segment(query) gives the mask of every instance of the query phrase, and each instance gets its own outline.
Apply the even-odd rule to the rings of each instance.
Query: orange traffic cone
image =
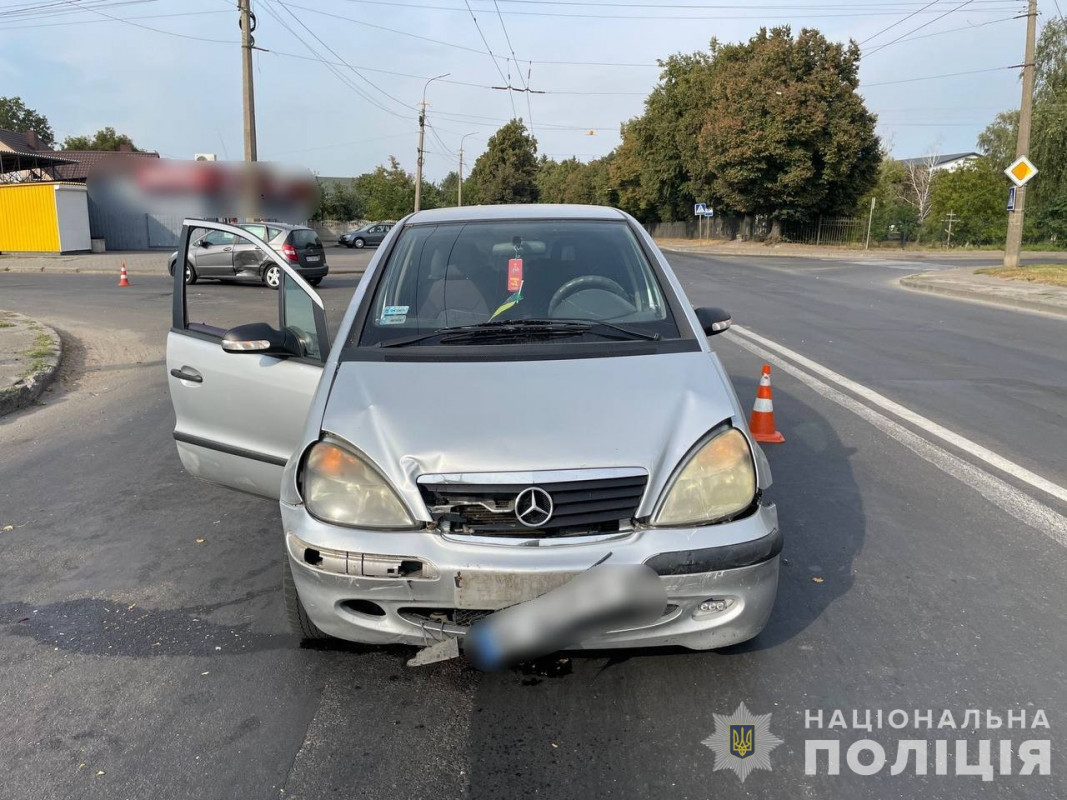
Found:
[[[131,285],[128,279],[127,269],[124,260],[121,265],[120,280],[117,286],[122,287],[128,287]]]
[[[755,440],[762,443],[781,443],[785,441],[784,436],[776,428],[774,417],[770,376],[770,365],[764,364],[755,402],[750,421],[750,430]]]

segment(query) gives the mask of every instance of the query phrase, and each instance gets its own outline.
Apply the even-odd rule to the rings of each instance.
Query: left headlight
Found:
[[[676,526],[705,524],[721,520],[746,509],[754,500],[756,489],[756,477],[752,452],[744,435],[736,429],[730,428],[708,440],[689,459],[674,480],[663,503],[651,521],[652,526]]]
[[[376,528],[414,528],[416,523],[407,509],[377,470],[357,455],[331,442],[318,442],[308,451],[303,470],[303,496],[308,511],[315,517],[324,521],[341,525]]]

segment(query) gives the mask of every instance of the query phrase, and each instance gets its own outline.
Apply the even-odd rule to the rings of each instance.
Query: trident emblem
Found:
[[[730,727],[730,752],[737,757],[743,759],[753,754],[754,750],[754,730],[755,726],[751,724],[732,724]]]

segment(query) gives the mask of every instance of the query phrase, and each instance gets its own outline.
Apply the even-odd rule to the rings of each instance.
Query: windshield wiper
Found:
[[[527,335],[548,336],[569,336],[590,333],[611,338],[619,338],[616,334],[621,334],[624,338],[641,339],[655,341],[660,339],[660,333],[650,334],[633,330],[607,322],[571,319],[562,320],[540,319],[520,319],[516,320],[497,320],[479,324],[446,327],[430,332],[377,343],[379,347],[399,347],[437,338],[443,342],[470,339],[487,339]]]

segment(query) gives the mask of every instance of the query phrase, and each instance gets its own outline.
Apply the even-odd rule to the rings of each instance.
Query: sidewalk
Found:
[[[935,259],[942,262],[948,261],[995,260],[1003,258],[1003,250],[970,250],[875,248],[866,250],[861,247],[823,246],[783,243],[771,245],[753,241],[668,239],[656,239],[661,248],[682,252],[689,252],[707,255],[741,255],[769,257],[835,258],[851,260],[864,260],[883,259],[897,261],[905,261],[911,259]],[[1023,251],[1025,261],[1067,259],[1067,251],[1049,252],[1035,252]]]
[[[16,253],[0,255],[0,272],[88,273],[114,275],[117,279],[122,263],[126,264],[128,273],[132,275],[166,275],[168,271],[168,261],[172,250],[151,251],[116,251],[99,254],[84,253],[67,255],[45,254],[36,255]],[[365,268],[345,265],[335,265],[330,263],[330,274],[360,274]],[[332,252],[340,252],[335,248],[327,247],[327,260]]]
[[[1067,316],[1067,288],[976,274],[973,265],[951,269],[931,271],[906,276],[900,279],[900,284],[909,289],[929,292],[966,300],[1004,305],[1016,308]]]
[[[59,366],[62,353],[62,345],[59,337],[54,330],[24,315],[9,311],[0,311],[0,417],[34,403],[51,382]]]

